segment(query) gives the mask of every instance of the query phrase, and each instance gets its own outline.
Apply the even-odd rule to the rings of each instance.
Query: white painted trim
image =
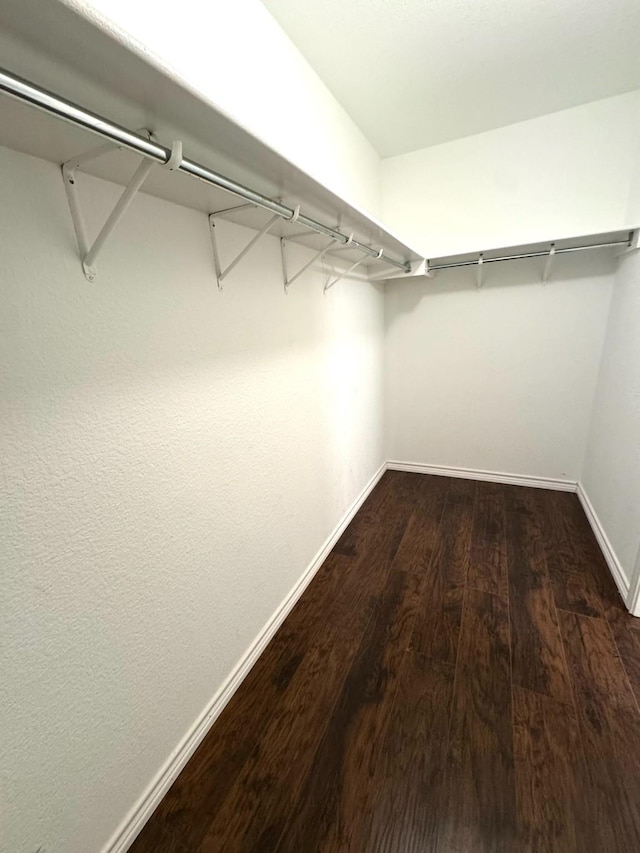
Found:
[[[577,494],[586,516],[597,540],[606,562],[624,601],[628,604],[630,589],[630,585],[625,572],[606,533],[604,528],[593,506],[584,489],[582,483],[578,483]]]
[[[335,545],[346,528],[387,469],[387,463],[383,463],[361,492],[315,556],[299,580],[272,616],[196,721],[170,755],[161,769],[103,849],[102,853],[125,853],[133,842],[163,797],[195,751],[296,603]]]
[[[624,600],[630,602],[629,584],[624,571],[582,485],[574,481],[519,475],[488,471],[393,461],[388,461],[382,465],[367,484],[313,559],[299,580],[269,620],[230,675],[174,750],[142,796],[125,818],[118,829],[103,849],[102,853],[126,853],[150,816],[195,751],[296,603],[346,528],[387,469],[564,491],[576,492],[611,572]]]
[[[500,483],[571,492],[577,492],[577,481],[538,477],[471,469],[414,463],[408,463],[390,460],[387,464],[388,469],[433,475]]]
[[[629,594],[627,600],[627,607],[634,616],[640,617],[640,548],[639,548],[633,572],[633,580],[630,586]]]

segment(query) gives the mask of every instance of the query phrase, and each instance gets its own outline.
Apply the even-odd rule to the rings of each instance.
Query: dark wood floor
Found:
[[[640,849],[640,622],[627,615],[575,494],[394,472],[387,472],[132,847],[134,853],[196,853],[350,851],[357,853],[475,853],[479,851],[545,851],[615,853]]]

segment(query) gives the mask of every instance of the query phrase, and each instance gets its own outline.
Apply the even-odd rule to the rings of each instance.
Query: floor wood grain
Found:
[[[507,555],[506,550],[504,489],[500,484],[477,482],[476,503],[474,517],[468,580],[468,585],[479,590],[503,596],[508,595]]]
[[[535,853],[558,850],[572,851],[590,849],[580,844],[581,835],[579,829],[584,818],[580,805],[580,792],[586,770],[574,709],[551,698],[514,686],[514,739],[516,794],[521,849]]]
[[[595,849],[629,851],[640,850],[640,720],[637,704],[607,621],[561,611],[560,617],[564,641],[576,697],[576,708],[587,771],[584,788],[589,809],[585,816],[588,822],[590,843]]]
[[[295,607],[135,841],[132,853],[502,853],[636,853],[640,848],[640,624],[626,613],[576,495],[401,472],[386,472]]]
[[[550,696],[566,703],[571,702],[571,692],[553,594],[544,551],[544,529],[537,507],[538,496],[536,489],[505,487],[507,514],[507,551],[512,642],[512,668],[514,684]]]
[[[455,664],[462,609],[463,593],[467,579],[476,488],[475,481],[451,480],[437,528],[430,531],[429,562],[421,568],[428,581],[425,585],[425,599],[422,611],[416,621],[411,643],[412,648],[419,653],[451,664]],[[419,523],[406,533],[405,540],[411,535],[420,537]]]
[[[381,745],[369,838],[362,849],[387,853],[437,850],[437,837],[444,812],[441,806],[442,770],[446,763],[448,745],[449,713],[453,691],[455,667],[411,652],[406,657],[388,727]]]
[[[563,492],[548,492],[540,490],[535,496],[536,506],[542,520],[544,533],[543,545],[556,606],[561,609],[592,616],[604,616],[604,607],[594,573],[584,555],[585,547],[583,532],[576,529],[574,512],[576,499],[574,494]]]
[[[446,810],[446,819],[441,819],[437,849],[461,851],[500,851],[513,848],[516,837],[516,824],[508,606],[506,599],[471,589],[466,590],[451,715],[448,758],[445,770],[441,808]]]

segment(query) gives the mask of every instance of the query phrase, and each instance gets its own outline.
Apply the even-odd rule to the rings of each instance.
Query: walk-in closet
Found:
[[[2,0],[0,15],[0,853],[629,853],[640,849],[640,7],[632,0],[533,2],[195,0],[164,6],[137,0]]]

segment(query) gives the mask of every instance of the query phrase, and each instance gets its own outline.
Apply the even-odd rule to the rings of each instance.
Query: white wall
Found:
[[[380,212],[380,158],[375,150],[267,10],[259,0],[181,0],[179,14],[150,13],[149,0],[62,0],[104,27],[124,32],[131,47],[135,41],[226,114],[299,167],[351,203],[378,217]]]
[[[598,381],[582,478],[583,485],[606,532],[627,580],[635,585],[640,545],[640,254],[636,253],[622,260],[616,276],[606,337]]]
[[[475,269],[441,272],[432,280],[388,284],[386,300],[386,377],[385,418],[387,457],[395,460],[573,480],[581,479],[630,581],[634,570],[640,537],[638,386],[638,260],[625,259],[617,276],[610,319],[608,313],[614,278],[613,260],[599,253],[556,259],[551,283],[541,286],[542,260],[488,266],[482,291],[474,292]],[[640,226],[640,92],[633,92],[383,161],[383,217],[387,223],[430,257]]]
[[[639,144],[640,91],[634,92],[385,160],[382,165],[383,220],[406,240],[430,257],[613,230],[639,224],[640,205],[628,207],[630,179]]]
[[[432,280],[416,279],[386,285],[386,361],[385,426],[387,458],[403,462],[468,468],[576,481],[580,474],[612,287],[614,263],[610,257],[586,255],[558,257],[550,283],[540,284],[543,263],[534,261],[497,264],[487,268],[483,289],[475,290],[475,269],[445,271]]]
[[[629,164],[629,186],[628,201],[626,215],[627,222],[636,226],[640,226],[640,104],[636,112],[635,149],[633,153],[633,157]]]
[[[323,296],[321,272],[309,272],[283,295],[278,240],[268,237],[228,279],[223,294],[216,289],[206,216],[141,194],[100,260],[98,280],[90,286],[82,275],[59,169],[52,165],[0,148],[0,232],[2,236],[1,437],[0,519],[2,551],[0,726],[2,733],[2,853],[32,852],[43,844],[50,853],[98,852],[302,574],[337,523],[382,462],[382,291],[361,281],[346,281]],[[116,187],[85,176],[82,189],[93,226],[119,192]],[[220,223],[223,261],[251,235],[244,228]]]

